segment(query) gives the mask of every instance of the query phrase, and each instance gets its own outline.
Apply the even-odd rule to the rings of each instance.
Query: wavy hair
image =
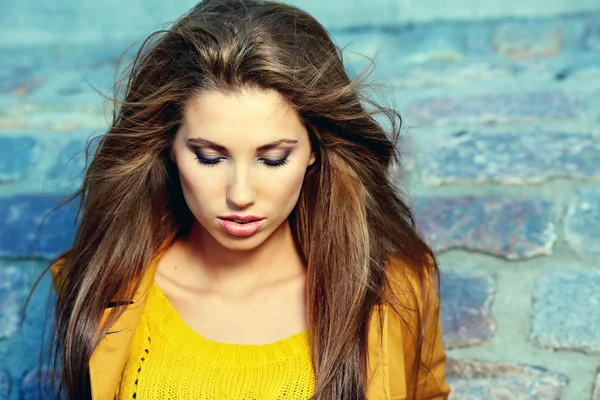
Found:
[[[106,301],[118,295],[131,299],[160,244],[174,232],[187,233],[194,218],[184,201],[176,168],[168,155],[187,101],[202,91],[234,92],[247,87],[277,90],[297,112],[307,129],[317,160],[306,173],[299,200],[289,218],[295,240],[307,267],[307,299],[312,346],[312,359],[316,380],[315,400],[365,399],[369,322],[374,306],[386,302],[397,307],[411,307],[385,290],[390,286],[391,258],[403,259],[424,290],[427,276],[434,276],[439,287],[439,271],[433,252],[417,233],[413,215],[391,174],[400,169],[400,114],[392,108],[381,106],[367,94],[376,86],[367,83],[368,67],[352,80],[346,72],[341,48],[336,45],[324,27],[307,12],[282,2],[255,0],[204,0],[164,29],[157,30],[144,40],[121,80],[115,80],[112,121],[107,131],[98,138],[93,155],[90,141],[85,155],[92,155],[82,183],[65,203],[78,199],[80,220],[71,247],[54,260],[64,259],[54,318],[51,352],[61,363],[59,393],[68,400],[85,398],[90,355],[106,332],[124,310],[115,306],[104,324],[100,324]],[[418,317],[414,342],[416,355],[407,380],[415,398],[423,343],[422,315],[439,311],[427,300]],[[384,117],[390,124],[387,130],[375,117]],[[422,289],[408,294],[415,298]]]

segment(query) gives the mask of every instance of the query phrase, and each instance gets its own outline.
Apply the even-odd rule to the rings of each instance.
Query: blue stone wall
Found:
[[[68,41],[109,40],[142,35],[175,18],[196,4],[197,0],[132,0],[128,1],[110,0],[99,1],[85,0],[56,0],[49,2],[37,0],[4,0],[0,5],[0,43]],[[286,2],[306,9],[331,29],[340,29],[361,26],[375,26],[455,20],[468,21],[515,17],[538,18],[558,15],[595,13],[600,10],[600,3],[596,0],[552,0],[541,2],[534,0],[444,0],[343,0],[290,0]]]
[[[600,399],[600,145],[600,4],[595,0],[555,1],[541,5],[533,1],[462,1],[460,8],[448,0],[349,2],[340,3],[297,0],[296,4],[314,13],[330,30],[336,42],[343,47],[351,76],[367,64],[364,56],[375,57],[374,80],[389,84],[384,97],[404,115],[403,168],[394,170],[394,178],[408,191],[420,232],[437,252],[442,270],[442,318],[444,342],[449,358],[447,371],[455,399]],[[0,283],[0,400],[39,399],[35,369],[42,339],[50,326],[54,299],[49,275],[45,275],[31,297],[23,319],[22,311],[33,283],[50,259],[68,247],[75,229],[75,205],[47,214],[81,182],[85,156],[82,151],[87,140],[105,131],[111,110],[94,88],[110,96],[116,57],[146,33],[194,5],[189,1],[97,2],[9,0],[1,4],[0,35]]]

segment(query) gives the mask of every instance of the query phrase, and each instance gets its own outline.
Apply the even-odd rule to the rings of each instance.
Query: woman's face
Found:
[[[246,89],[234,94],[207,92],[197,95],[186,106],[183,121],[175,137],[171,157],[177,166],[186,203],[200,225],[200,231],[208,234],[227,249],[248,250],[260,245],[286,221],[298,200],[307,167],[316,160],[311,148],[307,131],[295,112],[277,91],[267,91],[255,89]],[[233,215],[257,217],[258,221],[243,224],[231,220]]]

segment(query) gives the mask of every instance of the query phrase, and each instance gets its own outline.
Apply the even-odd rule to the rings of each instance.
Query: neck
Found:
[[[290,224],[286,221],[264,242],[257,247],[250,250],[242,250],[228,249],[219,243],[209,234],[200,227],[195,226],[190,233],[184,240],[184,244],[191,259],[190,265],[194,268],[193,274],[200,279],[206,289],[233,296],[239,296],[270,284],[304,275],[305,268],[294,242]]]

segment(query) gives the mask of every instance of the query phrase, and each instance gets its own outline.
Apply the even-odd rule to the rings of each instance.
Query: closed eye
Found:
[[[266,159],[262,159],[262,162],[266,165],[270,167],[278,167],[287,164],[288,160],[288,156],[283,157],[283,158],[275,160]]]
[[[209,166],[214,166],[227,157],[205,157],[198,153],[196,153],[196,158],[199,164]],[[278,159],[272,160],[274,159],[262,158],[258,160],[269,167],[279,167],[284,165],[289,162],[287,154],[285,157]]]
[[[196,153],[196,158],[199,163],[203,165],[212,166],[213,166],[217,164],[222,160],[226,157],[217,157],[213,158],[205,157],[198,153]]]

